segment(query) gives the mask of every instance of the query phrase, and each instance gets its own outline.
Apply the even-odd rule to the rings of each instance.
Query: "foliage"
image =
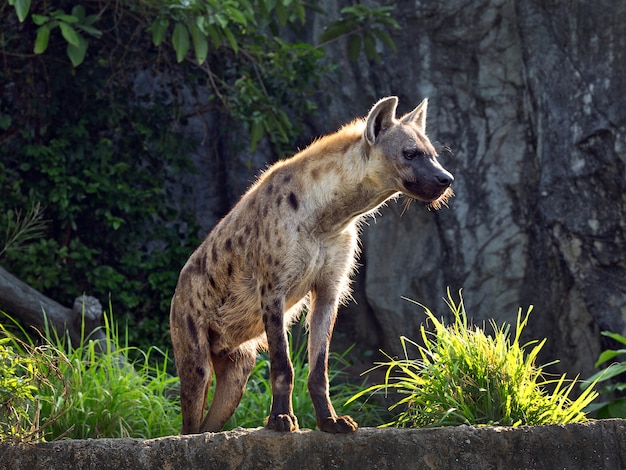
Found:
[[[40,409],[43,395],[50,392],[64,398],[67,394],[67,389],[59,368],[60,358],[47,346],[36,346],[24,342],[15,335],[11,333],[0,324],[0,441],[26,442],[40,439],[46,427],[53,423],[66,410],[63,405],[59,406],[56,412],[41,416]]]
[[[323,48],[297,40],[308,13],[320,13],[314,3],[290,0],[94,1],[87,2],[12,0],[0,5],[0,162],[0,215],[0,233],[11,233],[10,213],[40,204],[47,222],[45,232],[18,251],[18,245],[6,245],[1,261],[9,271],[45,294],[65,304],[84,292],[104,300],[112,293],[116,311],[129,316],[131,342],[145,350],[151,344],[167,345],[165,319],[180,266],[198,243],[198,231],[188,193],[173,190],[182,176],[193,172],[189,155],[197,146],[197,140],[180,132],[191,117],[209,116],[208,134],[200,137],[212,143],[215,155],[202,156],[222,166],[247,144],[254,151],[263,139],[274,147],[276,157],[284,156],[303,127],[303,117],[316,109],[313,99],[321,79],[333,66],[323,60]],[[392,26],[391,9],[356,6],[343,11],[341,35],[369,35],[391,46],[382,31]],[[250,139],[242,144],[241,133],[247,132]]]
[[[394,7],[386,6],[375,8],[369,8],[359,3],[351,6],[341,9],[342,17],[328,26],[319,38],[320,42],[325,43],[333,41],[344,36],[349,36],[347,47],[350,60],[356,60],[363,50],[368,58],[381,62],[380,55],[376,47],[378,40],[396,53],[395,43],[385,28],[399,29],[399,24],[389,15]]]
[[[586,412],[593,413],[599,418],[626,418],[626,396],[623,395],[626,390],[626,384],[623,380],[626,373],[626,361],[623,360],[618,362],[613,362],[603,369],[593,375],[580,385],[583,390],[589,389],[591,384],[598,382],[604,384],[599,389],[599,393],[606,398],[606,400],[588,405]],[[626,357],[626,348],[608,349],[602,352],[595,364],[596,368],[616,358],[622,358]],[[612,332],[605,331],[601,334],[610,338],[626,346],[626,337]]]
[[[360,392],[354,398],[377,392],[396,392],[404,396],[389,409],[399,410],[397,417],[385,426],[412,427],[457,425],[503,425],[507,426],[553,424],[585,421],[584,409],[598,395],[591,386],[575,400],[568,398],[577,380],[567,382],[565,375],[553,380],[543,379],[543,367],[535,365],[535,360],[546,340],[520,344],[520,338],[532,308],[523,317],[521,308],[518,313],[515,335],[511,336],[510,325],[498,326],[492,321],[493,336],[488,335],[479,327],[468,327],[467,317],[462,299],[456,304],[449,291],[447,301],[455,321],[447,327],[425,306],[425,314],[434,327],[432,334],[421,326],[422,346],[402,336],[401,340],[405,359],[390,359],[375,366],[386,368],[385,381]],[[410,359],[408,346],[416,347],[419,359]],[[546,387],[553,387],[553,391],[548,394]]]
[[[107,314],[104,329],[107,338],[105,344],[84,338],[80,344],[72,345],[67,337],[60,337],[48,330],[43,340],[44,347],[36,347],[33,339],[28,342],[19,341],[16,335],[0,324],[1,331],[14,346],[19,356],[28,357],[29,350],[41,350],[47,362],[56,364],[58,374],[48,377],[48,387],[39,388],[36,393],[37,407],[31,407],[25,411],[31,416],[35,413],[46,421],[46,427],[39,437],[51,440],[63,437],[80,439],[108,437],[131,437],[148,438],[174,434],[178,432],[181,424],[180,409],[172,394],[178,380],[167,373],[167,368],[170,358],[155,348],[143,352],[122,343],[117,326]],[[41,361],[34,361],[33,370],[41,369]],[[138,356],[142,360],[130,362]]]
[[[35,203],[29,211],[23,215],[20,209],[15,210],[10,209],[5,213],[0,216],[0,226],[5,227],[4,240],[0,246],[0,260],[6,251],[22,251],[29,241],[39,238],[44,234],[46,225],[42,218],[43,214],[42,209],[39,203]]]
[[[161,2],[110,2],[100,1],[95,4],[73,5],[69,14],[62,8],[51,8],[38,4],[31,6],[30,0],[10,0],[20,22],[25,22],[31,12],[30,19],[37,28],[33,51],[38,55],[47,51],[52,33],[57,28],[66,44],[66,53],[74,67],[81,65],[85,59],[88,46],[102,37],[105,30],[103,18],[108,14],[132,17],[144,31],[149,32],[153,46],[172,45],[178,64],[192,56],[199,67],[207,73],[215,95],[228,110],[233,118],[247,123],[251,136],[252,150],[266,132],[270,140],[279,147],[289,142],[287,137],[297,134],[299,119],[292,124],[294,117],[288,118],[283,108],[287,102],[301,113],[313,108],[313,101],[304,98],[305,109],[296,108],[298,103],[283,99],[280,95],[285,94],[300,101],[302,93],[311,93],[325,69],[318,63],[323,54],[318,48],[300,41],[292,43],[278,39],[283,28],[299,31],[305,22],[307,9],[322,12],[312,3],[290,0],[204,0]],[[369,59],[381,60],[375,44],[379,42],[395,51],[395,44],[386,28],[400,28],[391,15],[393,8],[388,6],[371,8],[358,4],[342,9],[340,18],[329,24],[319,40],[323,45],[345,36],[349,37],[348,49],[350,58],[356,59],[362,50]],[[264,72],[274,70],[275,58],[279,58],[283,67],[277,70],[289,77],[295,73],[305,83],[304,87],[291,83],[288,78],[279,80],[283,93],[276,94],[271,90]],[[253,104],[242,112],[232,100],[243,94],[244,100]],[[243,89],[235,83],[242,76],[248,83]],[[299,56],[299,60],[293,61],[286,60],[294,53]],[[97,14],[88,14],[85,5],[89,5]],[[230,72],[235,72],[234,80],[229,80]],[[304,59],[306,70],[299,69]],[[258,114],[262,114],[264,119],[260,122]],[[233,70],[224,70],[223,65]],[[274,78],[281,76],[274,72]]]

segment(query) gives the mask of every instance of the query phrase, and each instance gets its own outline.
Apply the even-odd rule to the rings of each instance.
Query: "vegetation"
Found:
[[[596,368],[610,361],[614,361],[581,384],[581,388],[584,390],[588,389],[592,384],[597,382],[602,384],[598,391],[604,400],[592,404],[587,407],[586,412],[593,413],[599,418],[626,418],[626,383],[624,379],[626,372],[626,361],[622,360],[626,357],[626,348],[608,349],[602,352],[595,364]],[[626,337],[612,332],[605,331],[601,334],[612,339],[623,345],[626,345]],[[621,358],[621,361],[615,361],[616,358]]]
[[[18,441],[25,442],[40,439],[47,424],[54,422],[63,411],[64,407],[60,407],[58,412],[42,417],[40,411],[41,395],[54,393],[60,397],[66,397],[67,391],[63,378],[58,366],[59,361],[63,359],[51,353],[46,346],[36,347],[20,340],[17,336],[1,334],[6,331],[3,327],[0,333],[0,442],[7,441]]]
[[[350,42],[351,56],[359,52],[376,61],[378,44],[394,45],[386,30],[397,27],[389,7],[350,6],[343,9],[339,18],[330,22],[319,45],[302,41],[304,21],[311,15],[324,15],[314,2],[288,0],[82,1],[9,0],[0,6],[0,233],[10,233],[12,214],[40,205],[47,223],[39,235],[20,251],[15,244],[0,246],[2,266],[49,297],[66,304],[83,292],[105,301],[108,296],[129,324],[130,342],[146,351],[152,344],[166,348],[169,340],[165,326],[169,304],[180,267],[198,242],[199,230],[188,196],[178,181],[191,172],[190,157],[201,139],[211,142],[214,154],[206,156],[220,173],[237,153],[256,148],[262,141],[273,148],[276,159],[292,149],[307,114],[315,110],[313,98],[322,77],[333,69],[324,56],[325,46]],[[185,126],[191,119],[205,118],[206,135],[190,135]],[[225,212],[230,204],[224,195],[223,206],[215,210]]]
[[[0,323],[0,440],[25,441],[42,439],[124,437],[150,438],[178,434],[181,428],[181,418],[178,394],[179,380],[168,373],[171,357],[156,348],[143,352],[127,345],[127,330],[122,335],[111,317],[107,316],[104,328],[107,339],[106,345],[85,338],[79,345],[72,345],[67,338],[61,338],[48,330],[38,347],[18,325],[5,316],[5,327]],[[269,374],[269,360],[266,355],[261,355],[252,373],[241,404],[224,428],[262,426],[269,412],[271,397]],[[340,355],[332,354],[330,377],[333,383],[331,389],[334,405],[339,412],[352,413],[364,425],[373,425],[381,422],[377,406],[354,401],[347,408],[342,404],[360,388],[345,381],[346,352]],[[307,390],[308,368],[305,343],[292,337],[292,354],[295,371],[294,405],[301,427],[316,428],[314,409]]]
[[[386,368],[385,382],[370,387],[355,395],[355,399],[369,394],[396,392],[402,397],[389,409],[398,412],[396,418],[385,426],[412,427],[457,425],[497,425],[514,426],[577,422],[586,420],[584,409],[598,396],[591,385],[575,400],[569,398],[576,381],[567,381],[565,375],[552,380],[544,379],[544,366],[536,366],[535,361],[546,340],[520,344],[520,336],[528,320],[531,309],[524,315],[519,311],[514,335],[512,337],[509,325],[498,326],[492,322],[493,336],[487,335],[481,328],[469,326],[462,299],[457,304],[448,291],[448,303],[455,321],[448,327],[425,307],[426,318],[434,325],[434,332],[429,334],[423,325],[421,331],[423,346],[401,337],[405,359],[390,359],[375,366]],[[414,347],[418,353],[417,359],[410,358],[408,347]]]
[[[79,344],[72,345],[67,337],[60,337],[48,330],[44,338],[36,338],[43,343],[41,347],[22,330],[17,333],[13,329],[0,325],[0,334],[14,352],[14,356],[21,365],[22,373],[15,376],[25,383],[32,381],[27,371],[31,369],[37,374],[44,373],[47,387],[36,387],[13,408],[38,431],[31,434],[31,438],[52,440],[62,438],[141,437],[146,438],[175,434],[180,430],[180,410],[173,394],[178,381],[167,372],[169,357],[154,347],[144,353],[121,342],[117,327],[108,316],[104,327],[108,341],[106,345],[86,338]],[[3,432],[5,439],[24,440],[24,436],[14,433],[9,435]],[[50,368],[50,364],[54,365],[54,374],[46,373]],[[20,340],[18,336],[27,337],[26,341]]]

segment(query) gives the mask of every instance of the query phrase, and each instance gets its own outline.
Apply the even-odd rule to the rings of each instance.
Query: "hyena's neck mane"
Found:
[[[369,170],[366,143],[363,136],[365,125],[364,120],[356,120],[334,133],[321,138],[287,161],[285,166],[294,166],[304,206],[310,209],[309,217],[316,229],[328,232],[338,232],[354,222],[359,216],[374,210],[397,192],[377,185]]]

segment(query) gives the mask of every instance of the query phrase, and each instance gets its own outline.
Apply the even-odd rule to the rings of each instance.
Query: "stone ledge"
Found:
[[[317,431],[307,430],[284,434],[262,429],[237,429],[229,432],[169,437],[148,440],[124,439],[73,440],[26,445],[0,444],[0,469],[28,469],[174,469],[197,468],[225,470],[234,469],[332,469],[342,468],[410,469],[438,469],[457,468],[478,469],[549,468],[586,469],[626,469],[626,420],[614,419],[578,424],[512,428],[502,427],[471,427],[467,426],[426,429],[385,429],[363,428],[351,435],[331,435]]]

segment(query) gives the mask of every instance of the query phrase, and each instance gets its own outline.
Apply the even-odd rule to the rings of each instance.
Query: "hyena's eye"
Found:
[[[424,155],[424,153],[422,150],[415,148],[411,148],[413,149],[408,149],[403,151],[403,155],[406,160],[413,160],[413,159]]]

